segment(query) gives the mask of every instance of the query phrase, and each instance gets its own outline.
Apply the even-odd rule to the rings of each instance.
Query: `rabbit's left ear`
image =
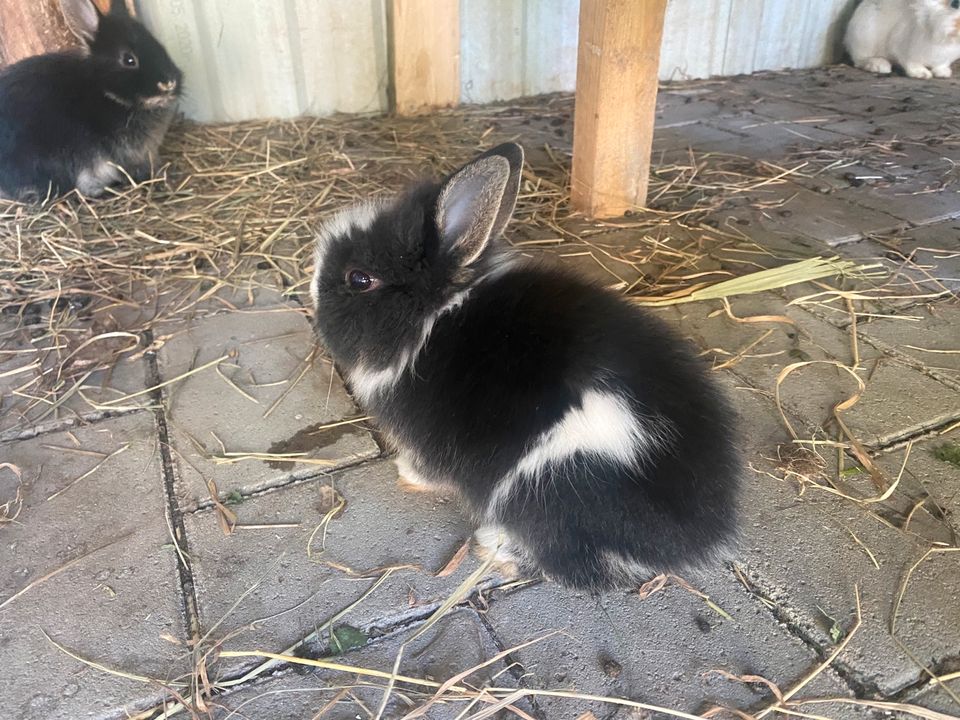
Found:
[[[523,149],[516,143],[507,143],[489,150],[454,173],[443,185],[437,204],[436,222],[444,251],[454,253],[459,264],[465,266],[477,259],[491,240],[501,235],[513,212],[518,195],[523,161]]]
[[[60,7],[68,27],[77,38],[86,43],[90,43],[97,33],[102,15],[99,9],[92,0],[60,0]]]
[[[95,0],[101,12],[105,14],[110,14],[115,16],[128,17],[134,17],[133,3],[129,0]]]

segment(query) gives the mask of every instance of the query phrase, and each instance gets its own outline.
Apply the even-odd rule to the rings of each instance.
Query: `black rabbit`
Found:
[[[105,188],[124,179],[124,173],[137,182],[149,177],[157,160],[158,149],[173,116],[182,85],[182,75],[159,42],[127,12],[123,0],[114,0],[109,13],[102,15],[92,0],[59,0],[69,27],[86,43],[85,51],[53,53],[28,58],[0,71],[0,195],[17,198],[67,192],[74,188],[89,196],[101,195]]]
[[[357,396],[398,449],[401,478],[412,484],[455,488],[479,527],[474,537],[481,549],[501,562],[540,572],[566,585],[594,590],[632,586],[655,573],[689,570],[729,556],[735,535],[737,491],[741,474],[732,410],[700,362],[667,327],[623,298],[559,268],[523,259],[496,242],[515,209],[524,152],[514,143],[489,150],[439,184],[422,184],[396,199],[369,202],[340,212],[319,229],[312,286],[316,330]]]

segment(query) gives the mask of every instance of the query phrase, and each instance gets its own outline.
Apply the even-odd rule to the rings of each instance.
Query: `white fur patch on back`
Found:
[[[500,480],[488,504],[486,517],[494,519],[519,482],[528,481],[538,484],[545,469],[582,453],[615,462],[626,467],[638,466],[642,461],[643,457],[666,442],[671,432],[666,420],[640,417],[622,396],[609,391],[589,390],[582,394],[580,406],[571,409],[552,427],[540,436],[508,474]]]
[[[314,256],[314,272],[310,287],[310,291],[314,309],[317,309],[319,279],[322,269],[324,257],[331,241],[349,234],[354,230],[364,231],[370,228],[388,201],[384,198],[375,198],[341,209],[325,220],[317,229]]]

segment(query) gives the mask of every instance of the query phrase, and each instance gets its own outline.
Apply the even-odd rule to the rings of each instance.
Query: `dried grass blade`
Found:
[[[815,257],[776,268],[759,271],[740,277],[689,291],[683,291],[670,297],[636,297],[632,298],[637,304],[655,307],[722,298],[738,295],[751,294],[811,281],[840,274],[851,275],[858,275],[881,265],[859,265],[854,262],[837,258],[825,258]]]

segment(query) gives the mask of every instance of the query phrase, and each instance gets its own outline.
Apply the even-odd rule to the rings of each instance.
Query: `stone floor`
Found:
[[[374,717],[387,681],[374,676],[217,654],[219,650],[284,652],[389,673],[402,646],[401,675],[438,683],[475,668],[459,685],[518,689],[505,715],[537,718],[645,718],[724,707],[748,714],[832,718],[911,716],[908,705],[930,709],[927,718],[960,717],[960,448],[960,201],[956,162],[960,160],[960,82],[873,77],[844,67],[665,87],[659,97],[654,165],[658,174],[693,157],[704,173],[731,155],[782,178],[740,186],[693,220],[660,228],[662,243],[680,245],[707,232],[745,238],[767,254],[708,253],[712,272],[737,274],[807,256],[836,254],[885,269],[881,281],[829,280],[730,299],[654,309],[704,350],[738,406],[750,468],[743,503],[743,535],[737,562],[715,574],[595,598],[547,583],[487,577],[463,595],[478,561],[456,555],[470,532],[451,497],[403,494],[376,433],[326,360],[315,358],[307,311],[278,292],[257,291],[229,308],[155,328],[147,352],[133,353],[102,382],[99,411],[27,418],[7,409],[0,429],[0,648],[6,660],[0,690],[0,716],[25,720],[181,717],[290,719]],[[638,234],[629,221],[610,226],[575,219],[589,243],[521,228],[512,237],[525,252],[549,252],[616,287],[630,286],[643,264],[621,261]],[[400,681],[389,698],[384,717],[401,717],[428,703],[433,687]],[[481,717],[467,692],[450,692],[422,711],[425,718]],[[834,407],[857,392],[857,377],[864,385],[857,402],[839,413],[857,448],[838,451]],[[532,114],[518,114],[512,138],[543,131]],[[16,352],[7,345],[0,363],[0,383],[10,384]],[[547,128],[561,147],[569,141],[569,117]],[[870,463],[897,485],[891,493],[871,482]],[[427,620],[451,596],[458,601],[437,624]],[[792,444],[785,419],[808,444]],[[775,713],[776,693],[796,690]]]

